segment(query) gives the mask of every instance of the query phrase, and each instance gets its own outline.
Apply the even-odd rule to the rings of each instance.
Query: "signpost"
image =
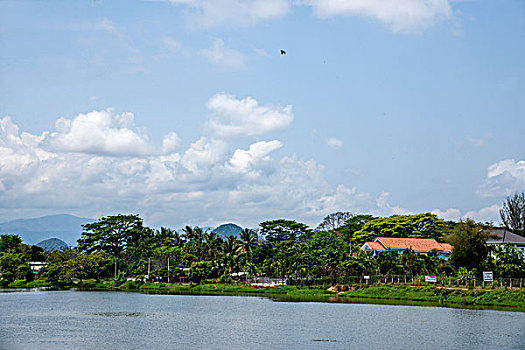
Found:
[[[483,287],[484,289],[485,282],[493,282],[493,271],[483,271]]]
[[[425,278],[425,282],[436,283],[437,281],[437,276],[427,276],[426,274]]]

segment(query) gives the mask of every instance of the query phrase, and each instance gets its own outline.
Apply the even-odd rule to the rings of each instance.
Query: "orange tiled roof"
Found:
[[[453,250],[453,246],[447,243],[440,243],[441,247],[442,246],[444,251],[447,252],[452,252]]]
[[[424,238],[405,238],[383,237],[376,237],[375,242],[380,242],[384,246],[391,249],[410,249],[414,251],[429,251],[433,249],[448,251],[452,251],[452,247],[448,244],[443,244],[438,242],[434,239]]]
[[[386,250],[381,244],[381,243],[375,241],[373,242],[365,242],[371,249],[376,250]]]

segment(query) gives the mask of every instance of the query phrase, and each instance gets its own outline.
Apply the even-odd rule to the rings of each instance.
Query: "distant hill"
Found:
[[[77,240],[80,236],[82,231],[81,226],[83,224],[94,222],[95,220],[87,218],[82,218],[66,214],[51,215],[38,218],[26,219],[19,219],[6,222],[0,224],[0,233],[18,234],[26,244],[33,244],[52,237],[57,237],[64,241],[69,245],[75,245]]]
[[[45,240],[38,243],[35,245],[42,248],[47,251],[54,251],[59,250],[66,249],[70,246],[67,243],[60,239],[56,238],[51,238],[46,240]]]
[[[227,223],[229,224],[223,224],[212,230],[218,235],[224,237],[232,236],[239,237],[240,232],[242,231],[242,227],[232,223]]]

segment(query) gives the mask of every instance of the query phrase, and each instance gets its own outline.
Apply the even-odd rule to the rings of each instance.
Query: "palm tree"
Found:
[[[249,257],[250,259],[253,249],[257,243],[257,236],[253,229],[244,228],[240,233],[241,249],[242,253],[246,255],[248,259]]]
[[[228,269],[228,271],[231,275],[232,270],[235,266],[238,258],[238,254],[241,249],[241,245],[240,245],[238,240],[233,236],[228,236],[227,240],[223,243],[223,257],[225,265]]]

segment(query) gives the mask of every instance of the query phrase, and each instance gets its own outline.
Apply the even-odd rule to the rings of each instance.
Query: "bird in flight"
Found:
[[[284,50],[280,50],[280,54],[283,55],[287,54],[286,53],[286,51]]]

